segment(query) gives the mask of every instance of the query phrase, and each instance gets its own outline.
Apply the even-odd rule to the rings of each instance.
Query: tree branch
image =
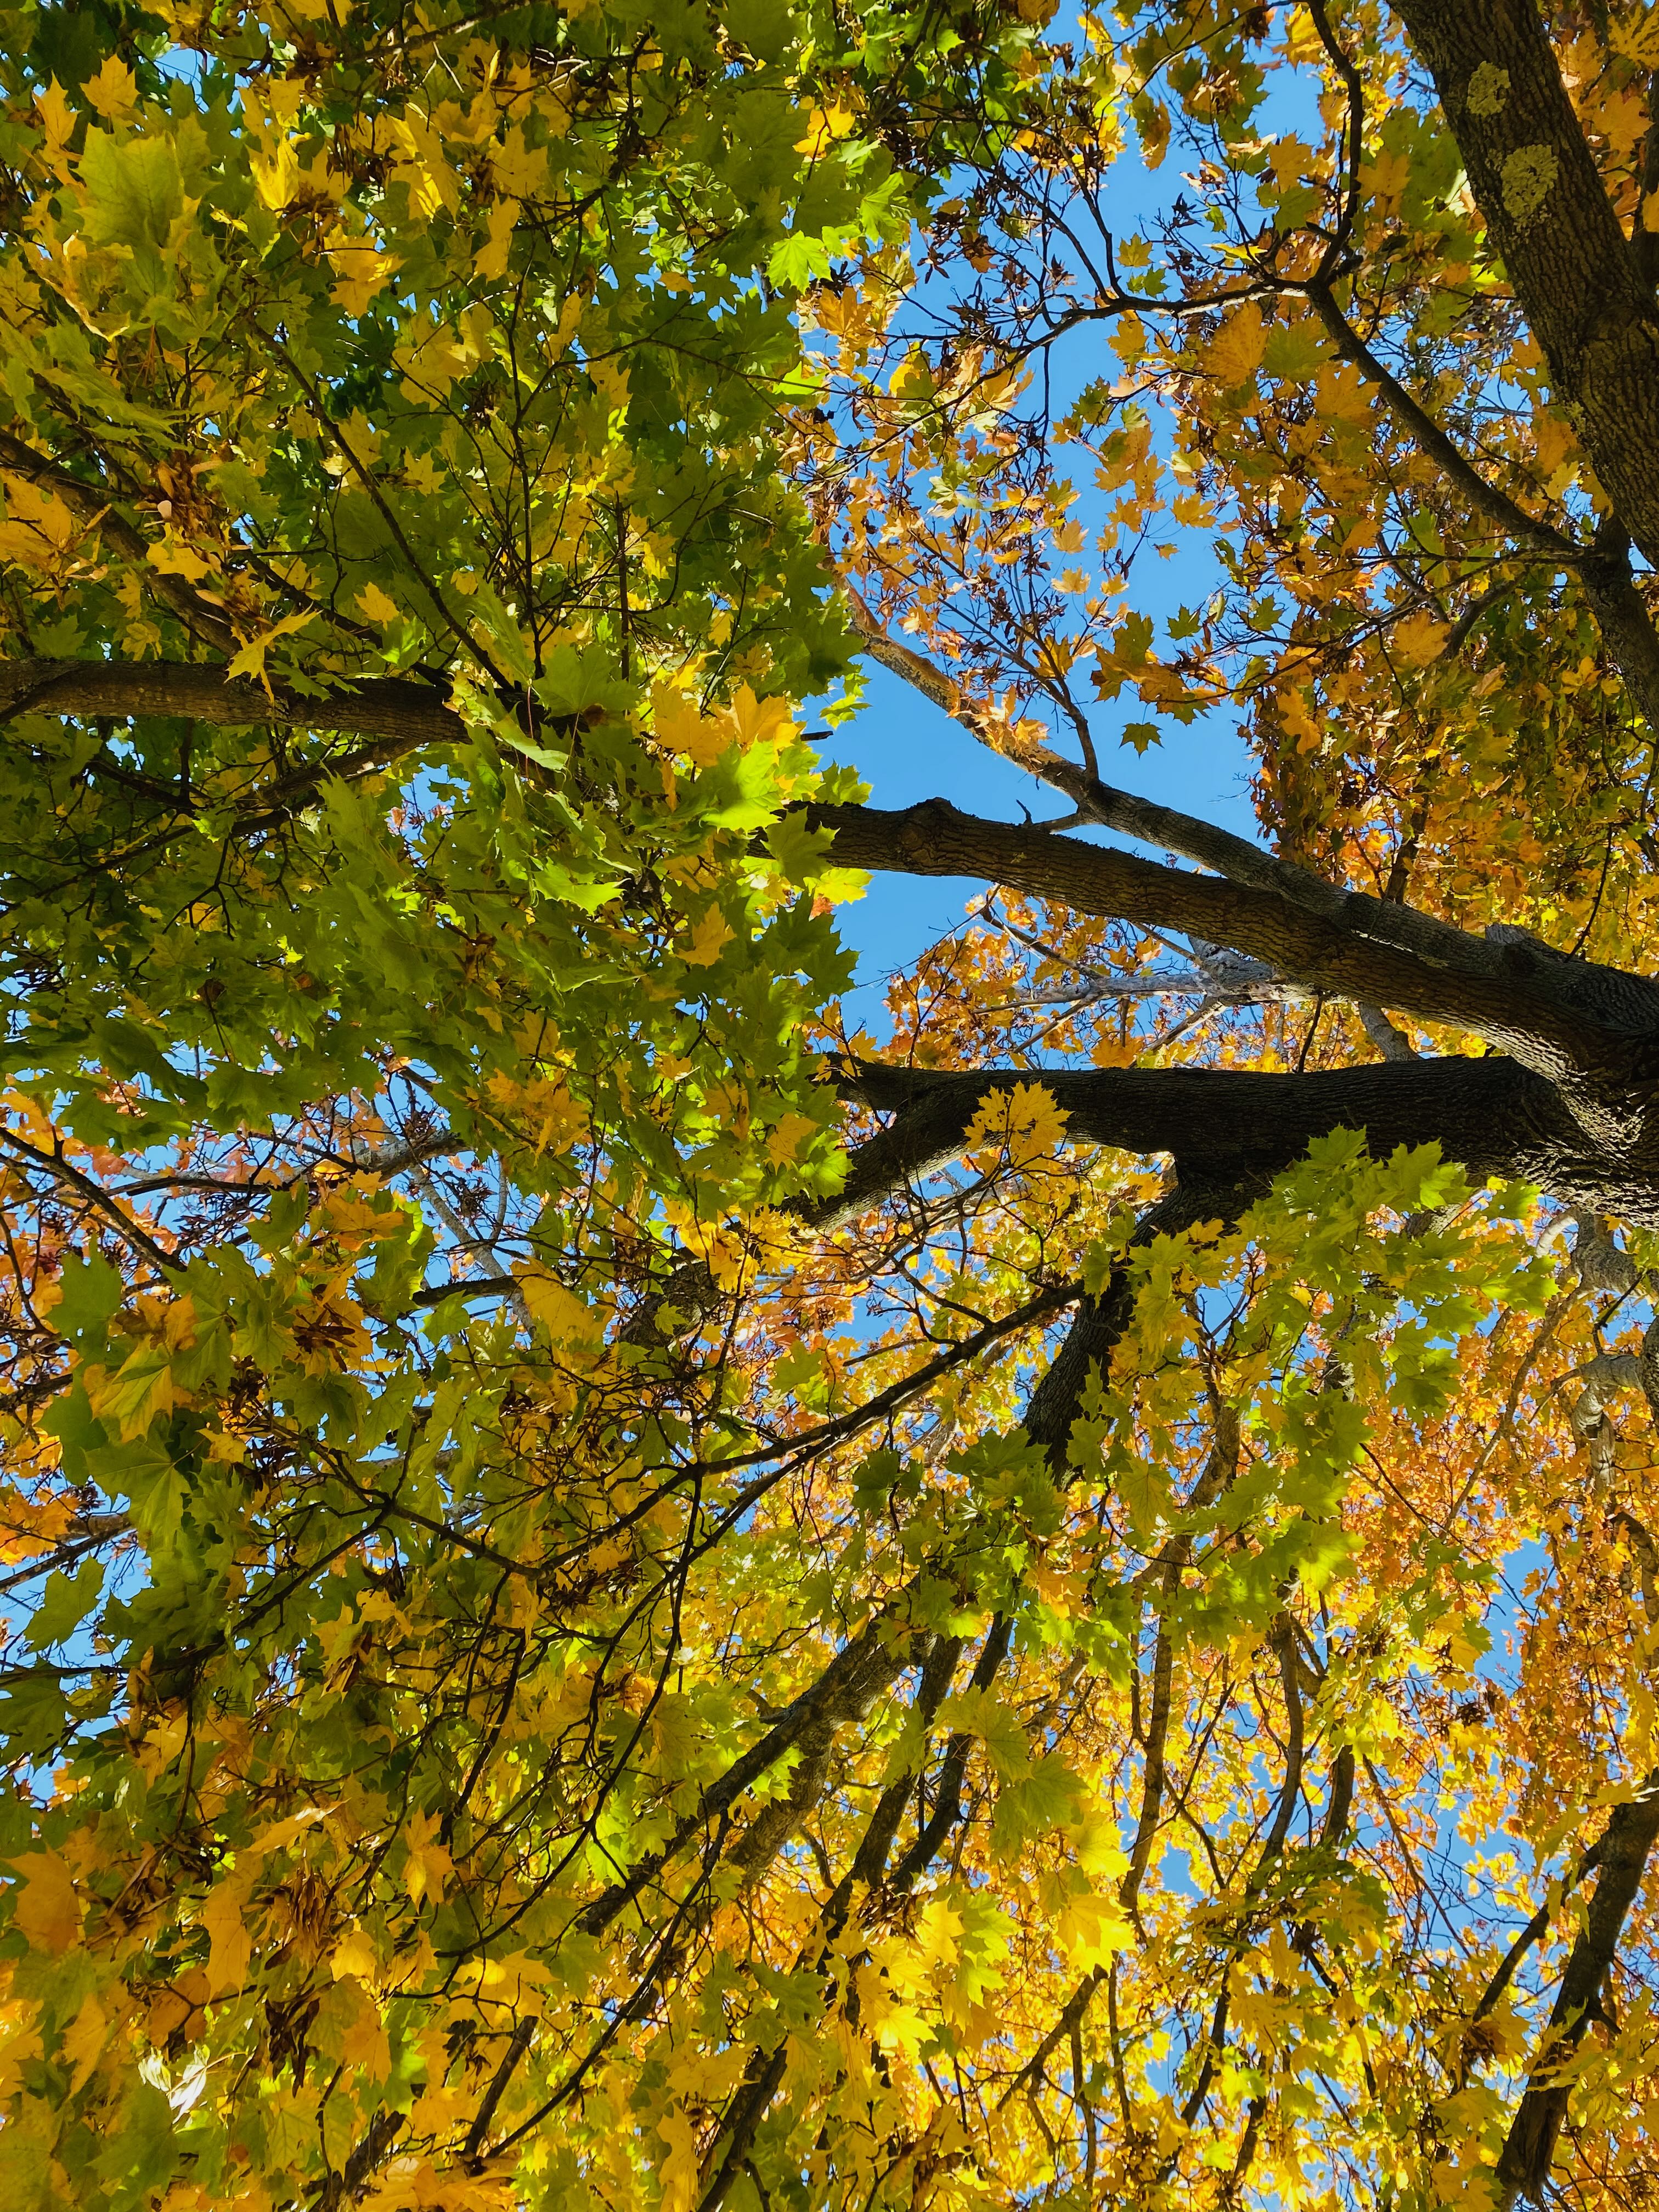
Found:
[[[376,756],[382,758],[423,746],[464,742],[466,727],[434,687],[402,678],[370,678],[331,694],[306,696],[244,678],[231,678],[214,665],[33,659],[0,662],[0,720],[27,712],[77,716],[191,718],[220,726],[258,726],[339,731],[377,738]],[[320,764],[316,775],[342,772],[343,763]]]
[[[1562,82],[1556,58],[1533,0],[1401,0],[1399,9],[1413,46],[1431,71],[1488,235],[1547,362],[1553,398],[1570,415],[1601,484],[1650,563],[1659,566],[1659,303],[1641,274]]]
[[[1304,289],[1340,356],[1359,368],[1413,440],[1476,510],[1522,547],[1576,572],[1598,625],[1641,713],[1651,726],[1659,729],[1659,634],[1632,579],[1625,542],[1617,528],[1599,530],[1593,545],[1584,546],[1528,512],[1482,475],[1364,341],[1344,315],[1328,282],[1314,281]]]
[[[1596,1851],[1600,1876],[1565,1970],[1543,2044],[1498,2160],[1499,2212],[1510,2212],[1519,2196],[1540,2197],[1547,2184],[1571,2085],[1560,2073],[1597,2012],[1628,1911],[1638,1893],[1659,1830],[1659,1778],[1650,1776],[1636,1798],[1615,1808]]]
[[[1509,1052],[1554,1082],[1571,1077],[1628,1081],[1621,1047],[1659,1027],[1659,989],[1645,980],[1569,958],[1529,941],[1489,942],[1369,895],[1323,889],[1337,911],[1317,914],[1275,889],[1188,873],[1030,825],[1009,825],[966,815],[938,798],[894,813],[852,805],[811,804],[803,811],[809,823],[834,830],[837,862],[883,872],[977,876],[1084,912],[1175,930],[1235,948],[1315,990],[1395,1007],[1417,1020],[1454,1024]]]

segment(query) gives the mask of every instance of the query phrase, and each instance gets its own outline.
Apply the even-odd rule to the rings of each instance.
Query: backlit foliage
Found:
[[[1652,730],[1638,668],[1646,585],[1503,264],[1408,27],[1380,5],[1135,5],[1069,20],[1034,0],[570,1],[554,6],[105,0],[0,9],[0,767],[2,1663],[0,2200],[25,2212],[572,2212],[1507,2206],[1538,2168],[1587,2212],[1659,2194],[1653,1917],[1615,1918],[1586,2009],[1549,2025],[1659,1764],[1648,1290],[1656,1235],[1437,1140],[1374,1146],[1336,1109],[1290,1140],[1156,1117],[1245,1069],[1295,1085],[1495,1039],[1577,1098],[1569,1031],[1351,987],[1319,969],[990,871],[961,927],[891,987],[887,1037],[847,1034],[836,915],[883,821],[834,756],[866,653],[1101,822],[1110,742],[1173,754],[1237,723],[1252,743],[1263,848],[1415,916],[1640,970],[1653,928]],[[1659,270],[1658,34],[1641,10],[1555,10],[1549,29],[1580,127],[1638,264]],[[1142,1136],[1101,1134],[1092,1078],[1151,1085]],[[952,1075],[967,1103],[932,1152],[902,1142]],[[1527,222],[1553,187],[1542,159],[1505,173]],[[1596,1154],[1654,1181],[1636,1139]]]

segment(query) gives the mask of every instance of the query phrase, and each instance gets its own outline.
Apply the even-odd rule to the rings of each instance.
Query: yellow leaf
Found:
[[[1054,1154],[1062,1141],[1067,1117],[1048,1090],[1040,1084],[1017,1084],[1007,1092],[992,1094],[983,1101],[967,1133],[969,1150],[1006,1148],[1016,1165]]]
[[[330,295],[350,319],[361,315],[401,264],[399,257],[384,252],[367,234],[353,232],[338,222],[330,231],[324,241],[335,276]]]
[[[794,143],[794,150],[803,152],[813,160],[821,157],[836,143],[851,134],[857,120],[854,112],[836,100],[825,106],[814,105],[809,111],[805,134]]]
[[[953,1965],[958,1954],[963,1928],[962,1915],[943,1897],[934,1897],[922,1908],[915,1923],[915,1940],[921,1961],[929,1966]]]
[[[596,387],[605,399],[611,411],[621,412],[626,409],[629,396],[630,377],[629,369],[624,363],[613,358],[607,357],[589,361],[588,373]]]
[[[680,957],[688,966],[702,967],[712,965],[735,933],[726,920],[718,904],[710,905],[694,927],[688,940],[676,946]]]
[[[675,2110],[658,2123],[657,2132],[667,2146],[667,2154],[658,2170],[664,2212],[687,2212],[697,2196],[700,2167],[696,2132],[684,2111]]]
[[[250,1862],[286,1849],[307,1829],[329,1817],[326,1807],[314,1804],[302,1807],[294,1813],[265,1825],[254,1835],[244,1856]]]
[[[730,714],[740,744],[745,750],[760,744],[781,742],[795,735],[797,728],[787,702],[775,696],[759,701],[746,682],[738,688]]]
[[[411,214],[429,217],[442,209],[452,214],[459,213],[461,181],[447,155],[441,135],[418,111],[410,106],[392,123],[392,137],[404,150],[404,160],[397,174],[409,185]]]
[[[1297,756],[1304,756],[1319,749],[1323,740],[1323,732],[1311,709],[1306,692],[1299,687],[1287,686],[1277,694],[1277,708],[1285,732],[1295,738]]]
[[[411,1814],[405,1828],[407,1857],[404,1879],[411,1899],[418,1905],[428,1893],[435,1903],[442,1903],[446,1881],[453,1869],[451,1855],[444,1846],[433,1840],[440,1824],[438,1815]]]
[[[109,2024],[95,1996],[88,1994],[74,2021],[64,2033],[60,2055],[71,2064],[70,2096],[80,2092],[106,2045]]]
[[[64,145],[74,131],[78,118],[64,89],[54,76],[46,91],[35,94],[35,105],[45,126],[49,144],[55,149]]]
[[[581,1299],[548,1273],[526,1271],[517,1275],[520,1291],[534,1321],[545,1330],[551,1342],[556,1345],[592,1343],[599,1334],[598,1318]]]
[[[1088,1891],[1073,1899],[1058,1916],[1057,1934],[1074,1971],[1085,1971],[1106,1963],[1113,1953],[1133,1947],[1133,1931],[1117,1899]]]
[[[1609,42],[1614,52],[1645,69],[1659,68],[1659,11],[1649,10],[1635,20],[1613,27],[1609,34]]]
[[[0,557],[44,574],[54,573],[79,532],[80,526],[70,510],[54,494],[20,477],[5,479],[5,521],[0,527]]]
[[[943,1709],[951,1729],[976,1736],[985,1746],[987,1757],[998,1778],[1005,1783],[1019,1780],[1030,1773],[1031,1762],[1024,1730],[1018,1717],[988,1692],[971,1687],[948,1700]]]
[[[264,666],[268,650],[283,636],[307,626],[315,618],[314,611],[307,611],[283,618],[270,629],[245,643],[229,662],[227,673],[231,678],[252,676],[258,678],[269,694],[271,689]]]
[[[1540,474],[1553,490],[1557,471],[1577,449],[1571,428],[1558,413],[1547,407],[1535,406],[1532,414],[1535,460]]]
[[[169,1717],[155,1722],[146,1732],[137,1759],[142,1771],[153,1779],[172,1765],[184,1747],[190,1733],[190,1713],[185,1708]]]
[[[511,198],[498,200],[489,210],[486,243],[475,258],[475,273],[489,281],[506,275],[514,227],[519,212],[519,203]]]
[[[337,1981],[349,1975],[367,1985],[373,1983],[378,1973],[378,1963],[373,1944],[366,1931],[360,1927],[353,1927],[334,1948],[331,1961],[332,1975]]]
[[[82,88],[95,111],[113,125],[125,121],[138,103],[134,74],[112,53],[106,59],[97,74],[87,80]]]
[[[161,574],[178,574],[193,584],[213,572],[212,565],[175,537],[170,535],[160,544],[153,544],[148,549],[146,558],[149,565]]]
[[[508,199],[517,200],[539,195],[547,185],[549,151],[544,148],[532,150],[527,143],[522,124],[515,124],[501,143],[489,149],[491,172],[497,191]]]
[[[733,742],[735,733],[729,717],[704,715],[686,694],[659,682],[652,689],[653,730],[659,743],[673,753],[688,757],[697,768],[708,766],[720,758]]]
[[[33,1948],[61,1955],[79,1936],[82,1914],[67,1863],[54,1851],[26,1854],[9,1863],[21,1881],[14,1913],[14,1923],[22,1929]]]
[[[401,618],[401,611],[395,602],[376,584],[371,581],[356,594],[356,604],[369,620],[384,624]]]
[[[1425,610],[1419,610],[1394,627],[1390,634],[1390,647],[1395,659],[1409,668],[1423,668],[1437,659],[1449,634],[1448,625],[1438,623]]]
[[[287,209],[296,195],[300,175],[298,150],[293,141],[283,138],[268,156],[249,150],[249,169],[258,199],[278,214]]]
[[[803,1146],[816,1133],[819,1125],[809,1117],[792,1111],[782,1115],[769,1134],[767,1140],[767,1156],[772,1164],[779,1165],[799,1158]]]
[[[165,1348],[146,1341],[137,1346],[112,1376],[95,1366],[86,1369],[84,1379],[91,1410],[100,1419],[118,1424],[120,1442],[128,1442],[145,1432],[155,1419],[172,1410],[174,1400],[170,1360]]]
[[[210,1936],[210,1957],[205,1969],[209,1995],[215,1996],[245,1986],[252,1948],[252,1938],[244,1923],[245,1893],[240,1885],[225,1881],[215,1888],[197,1916]]]
[[[1234,311],[1205,349],[1204,366],[1224,389],[1232,390],[1247,384],[1261,362],[1267,338],[1259,307],[1253,301],[1246,301]]]
[[[329,2056],[360,2068],[375,2081],[384,2082],[391,2076],[392,2063],[385,2022],[378,2003],[354,1976],[341,1978],[319,2012],[316,2033],[317,2045]]]

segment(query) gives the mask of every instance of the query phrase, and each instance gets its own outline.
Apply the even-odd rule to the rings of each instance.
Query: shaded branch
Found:
[[[219,726],[258,726],[337,731],[378,738],[376,757],[387,758],[423,746],[464,742],[466,727],[434,686],[404,679],[372,678],[327,695],[301,696],[275,683],[270,690],[252,679],[228,678],[220,667],[206,664],[28,659],[0,662],[0,720],[28,712],[79,716],[190,718]],[[350,760],[321,763],[301,772],[310,781],[352,771]],[[257,793],[262,802],[285,794],[289,779],[278,779]]]
[[[1497,2165],[1500,2212],[1510,2212],[1519,2196],[1539,2197],[1547,2185],[1557,2139],[1565,2114],[1571,2084],[1561,2074],[1598,2010],[1626,1916],[1638,1894],[1659,1828],[1659,1778],[1650,1777],[1636,1798],[1615,1808],[1596,1851],[1601,1874],[1565,1967],[1542,2045]]]
[[[1487,231],[1490,251],[1500,262],[1547,361],[1553,398],[1567,411],[1613,507],[1651,564],[1659,564],[1659,304],[1637,264],[1566,92],[1547,31],[1533,0],[1473,6],[1468,0],[1400,0],[1399,9],[1414,48],[1430,70]]]

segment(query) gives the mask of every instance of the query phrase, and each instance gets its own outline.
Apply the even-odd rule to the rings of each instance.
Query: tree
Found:
[[[1659,995],[1643,973],[1659,659],[1650,608],[1659,165],[1644,18],[1535,15],[1531,0],[1137,10],[1045,33],[1041,7],[406,9],[8,11],[4,498],[6,1490],[3,2168],[9,2202],[144,2208],[1376,2203],[1629,2205],[1649,2193],[1658,1557],[1645,1504],[1659,1165],[1649,1126]],[[1068,812],[1042,823],[872,806],[802,736],[801,702],[856,705],[855,645],[1055,789]],[[842,1032],[834,908],[869,870],[979,878],[971,920],[895,988],[889,1045]],[[1243,711],[1259,761],[1260,846],[1114,787],[1085,675],[1141,749],[1210,712]],[[1104,192],[1121,149],[1156,167],[1178,134],[1195,167],[1144,236],[1114,232]],[[1164,615],[1143,555],[1171,529],[1216,547],[1200,607]]]

